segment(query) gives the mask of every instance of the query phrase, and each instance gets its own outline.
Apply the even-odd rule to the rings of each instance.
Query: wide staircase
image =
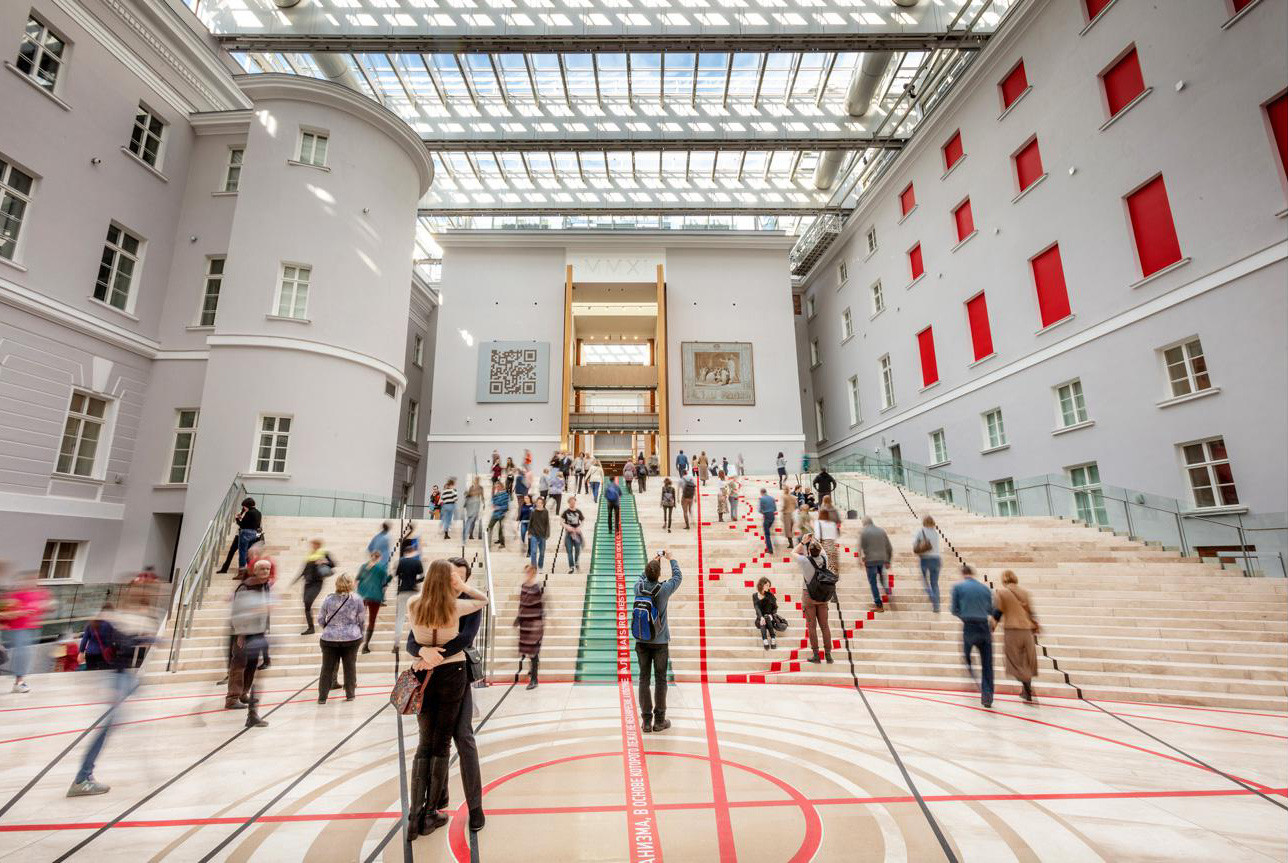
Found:
[[[616,544],[614,534],[608,530],[607,504],[601,499],[586,587],[575,679],[579,682],[613,682],[617,680],[618,642],[617,600],[619,587],[616,572]],[[628,608],[635,578],[642,570],[647,558],[634,495],[624,490],[620,500],[621,530],[624,589]],[[633,675],[639,666],[632,648],[629,653]]]

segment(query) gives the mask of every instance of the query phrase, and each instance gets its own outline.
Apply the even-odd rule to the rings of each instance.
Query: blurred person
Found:
[[[476,539],[481,537],[477,530],[479,526],[480,516],[484,498],[484,492],[479,478],[475,476],[466,492],[465,501],[465,507],[464,540]]]
[[[361,652],[365,654],[371,652],[370,644],[380,609],[384,603],[386,589],[391,579],[386,567],[381,561],[378,551],[371,551],[368,562],[360,567],[356,582],[358,595],[362,600],[367,612],[368,626]]]
[[[655,452],[649,455],[647,464],[648,474],[655,476],[660,476],[660,459],[658,454]]]
[[[818,513],[816,529],[816,535],[823,548],[830,570],[839,576],[841,557],[839,547],[839,539],[842,526],[842,518],[840,513],[833,504],[832,497],[828,495],[823,497]]]
[[[622,487],[628,494],[631,490],[631,485],[635,478],[636,470],[634,461],[628,457],[623,466],[621,475],[622,479]]]
[[[250,547],[262,540],[262,514],[257,508],[254,498],[247,497],[242,503],[242,510],[240,519],[236,522],[238,526],[237,538],[238,542],[238,551],[239,571],[244,574],[247,570],[249,559],[248,555]]]
[[[485,542],[491,542],[492,527],[497,526],[497,541],[500,548],[505,548],[504,521],[509,509],[510,497],[501,484],[494,482],[491,501],[492,509],[489,522],[485,531]]]
[[[579,572],[579,559],[584,540],[583,533],[584,514],[578,507],[576,496],[571,496],[562,514],[562,518],[564,529],[564,542],[570,573]]]
[[[743,477],[746,475],[745,464],[742,453],[738,453],[736,457],[735,464],[738,477]]]
[[[821,545],[816,541],[812,534],[807,533],[802,535],[792,557],[802,575],[802,609],[806,623],[808,643],[814,653],[806,661],[818,665],[824,658],[828,664],[834,663],[830,625],[828,615],[828,604],[835,594],[836,575],[828,569]],[[821,630],[821,649],[816,629]]]
[[[660,497],[660,503],[663,515],[663,526],[667,532],[671,532],[673,511],[676,503],[676,492],[670,477],[664,477]]]
[[[762,523],[766,552],[772,556],[774,550],[772,536],[775,517],[777,513],[777,504],[766,488],[762,488],[758,504],[758,510],[762,517]],[[784,532],[791,530],[784,520]]]
[[[292,583],[304,580],[303,600],[306,628],[300,635],[309,635],[315,633],[313,605],[322,590],[326,578],[330,577],[336,564],[329,552],[325,549],[321,538],[315,538],[310,541],[310,551],[301,570]]]
[[[592,459],[587,469],[587,484],[591,491],[593,503],[598,504],[600,491],[603,480],[603,471],[602,467],[597,459]]]
[[[115,605],[110,601],[105,601],[99,614],[86,625],[80,640],[78,654],[79,664],[84,666],[87,671],[111,670],[114,657],[115,634],[110,621],[110,617]]]
[[[554,506],[553,512],[558,515],[560,511],[562,500],[566,487],[566,481],[562,473],[556,472],[550,477],[549,490],[549,499],[553,500]]]
[[[725,474],[722,472],[718,474],[717,501],[717,513],[719,522],[723,522],[730,511],[728,493],[728,488]]]
[[[416,534],[416,522],[409,519],[404,528],[401,537],[396,545],[400,558],[404,551],[408,550],[418,558],[420,554],[421,539]]]
[[[490,469],[491,482],[496,483],[502,481],[504,470],[498,453],[494,450],[493,459]]]
[[[880,612],[885,610],[882,598],[885,572],[893,558],[893,550],[888,536],[883,529],[875,525],[871,517],[865,516],[862,520],[862,529],[860,535],[860,552],[874,601],[869,610]]]
[[[519,472],[514,462],[512,457],[507,457],[504,474],[506,491],[509,493],[513,493],[515,483]]]
[[[726,478],[729,474],[729,461],[727,457],[721,457],[720,471]]]
[[[790,489],[783,488],[780,497],[780,519],[786,545],[790,550],[795,544],[795,511],[798,506],[798,500]]]
[[[988,587],[976,579],[974,569],[964,564],[961,568],[961,580],[952,587],[950,612],[962,621],[963,653],[968,672],[980,687],[982,707],[988,708],[992,706],[994,691],[993,656],[991,626],[994,610],[993,594]],[[981,677],[977,678],[972,663],[972,650],[979,650],[981,667]]]
[[[585,459],[583,453],[578,453],[573,461],[574,489],[576,494],[582,494],[584,490],[585,466]]]
[[[681,508],[685,523],[685,529],[689,531],[693,507],[697,492],[697,483],[693,475],[686,473],[681,476]]]
[[[428,498],[428,510],[427,514],[428,518],[432,520],[437,518],[441,508],[441,493],[438,485],[433,485]]]
[[[705,451],[701,451],[696,462],[696,471],[698,475],[700,484],[705,486],[709,476],[710,463]]]
[[[516,472],[511,495],[517,501],[530,494],[532,489],[533,478],[530,467],[520,467]]]
[[[374,552],[380,554],[380,565],[387,568],[392,555],[393,542],[390,533],[391,527],[389,521],[381,522],[380,531],[370,540],[366,549],[369,554]]]
[[[30,689],[26,679],[31,670],[34,646],[39,638],[45,615],[53,609],[55,604],[49,591],[40,585],[35,571],[27,571],[7,576],[5,565],[0,571],[0,576],[6,576],[0,582],[6,589],[0,599],[0,622],[3,626],[4,638],[10,650],[10,670],[15,679],[12,689],[13,693],[28,693]]]
[[[538,687],[539,656],[544,630],[544,613],[543,586],[538,582],[539,569],[530,562],[524,569],[524,579],[521,585],[518,609],[513,625],[519,629],[518,652],[520,656],[529,658],[529,681],[526,689],[530,690]]]
[[[393,646],[393,652],[397,653],[401,642],[407,605],[417,592],[423,577],[424,568],[419,554],[414,554],[411,549],[403,548],[403,554],[395,568],[396,586],[395,613],[395,630]]]
[[[441,498],[441,526],[444,540],[450,540],[450,531],[456,510],[458,496],[455,477],[449,477],[445,483]]]
[[[794,520],[794,525],[796,536],[803,536],[807,534],[814,535],[814,521],[810,504],[806,503],[798,507],[795,513]]]
[[[267,636],[271,604],[269,560],[261,559],[255,563],[251,570],[234,591],[230,606],[230,622],[235,639],[234,656],[230,669],[225,705],[226,709],[248,709],[246,727],[265,727],[268,723],[259,716],[254,686],[255,675],[268,649]]]
[[[1005,629],[1003,643],[1005,664],[1008,675],[1021,683],[1023,700],[1029,703],[1035,703],[1031,682],[1038,675],[1038,657],[1035,636],[1040,630],[1029,592],[1018,585],[1018,579],[1012,570],[1005,570],[1001,576],[1002,585],[994,593],[994,620],[1001,623]]]
[[[539,498],[535,503],[528,525],[528,554],[531,565],[539,569],[544,568],[544,560],[545,550],[550,531],[550,522],[545,499]]]
[[[538,479],[538,494],[540,498],[544,498],[548,496],[550,487],[550,468],[544,468],[541,475]]]
[[[932,516],[926,515],[922,521],[922,525],[913,536],[913,550],[918,556],[921,575],[926,593],[932,605],[933,613],[940,614],[940,602],[939,579],[942,561],[940,553],[940,537]]]
[[[616,477],[611,477],[604,493],[607,509],[607,526],[610,534],[614,533],[615,527],[620,529],[620,502],[621,490],[618,486]]]
[[[685,452],[681,449],[675,459],[676,471],[678,475],[682,478],[688,474],[689,470],[689,459]]]
[[[781,450],[777,455],[775,461],[780,490],[784,487],[786,483],[787,471],[786,467],[787,463],[783,452]]]
[[[353,578],[347,574],[341,574],[336,579],[333,593],[324,599],[319,612],[319,619],[322,629],[319,641],[322,659],[318,690],[318,704],[325,704],[331,689],[336,688],[338,667],[343,666],[346,702],[356,699],[356,656],[363,637],[364,607],[360,599],[353,595],[355,584]],[[419,567],[420,559],[404,556],[403,560],[414,560]]]
[[[765,650],[776,649],[776,643],[777,623],[779,619],[776,595],[772,591],[772,584],[769,578],[761,577],[757,582],[752,598],[753,607],[756,617],[756,625],[762,638],[762,645]]]
[[[642,731],[646,733],[666,731],[672,724],[665,718],[667,699],[667,666],[669,658],[669,629],[667,610],[669,598],[682,584],[682,575],[679,565],[665,549],[646,564],[645,569],[635,584],[631,621],[631,633],[635,641],[635,649],[639,665],[639,698],[642,720]],[[671,574],[664,583],[661,579],[662,560],[669,561]],[[650,691],[650,671],[655,691]]]

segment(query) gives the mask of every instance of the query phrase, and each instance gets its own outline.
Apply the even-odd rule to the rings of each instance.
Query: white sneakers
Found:
[[[28,693],[31,689],[25,681],[15,682],[15,683],[11,691],[14,693]]]

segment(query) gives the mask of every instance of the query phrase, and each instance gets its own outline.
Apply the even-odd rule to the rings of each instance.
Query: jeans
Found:
[[[324,704],[337,675],[337,666],[342,665],[344,673],[344,685],[346,697],[352,700],[356,695],[356,663],[357,653],[362,640],[357,639],[343,642],[320,641],[322,660],[321,672],[319,680],[318,702]]]
[[[11,653],[10,666],[10,671],[19,681],[30,672],[32,662],[33,644],[41,630],[34,628],[8,630],[8,642]]]
[[[578,540],[570,533],[565,533],[564,542],[568,562],[570,569],[576,568],[579,563],[579,558],[582,542]]]
[[[258,539],[258,531],[250,529],[243,529],[238,532],[238,559],[240,568],[246,568],[248,560],[248,550]]]
[[[504,548],[504,530],[503,521],[505,516],[505,512],[494,512],[488,523],[486,531],[488,541],[490,541],[493,527],[497,526],[497,541],[500,546]]]
[[[86,751],[75,780],[78,783],[86,781],[92,777],[96,761],[102,750],[122,704],[138,688],[138,680],[134,673],[128,670],[121,670],[110,675],[111,683],[114,691],[112,704],[107,715],[103,719],[93,740]]]
[[[980,684],[981,698],[986,705],[993,701],[994,686],[992,637],[987,620],[964,620],[963,625],[963,648],[965,661],[972,678]],[[982,680],[977,679],[971,661],[972,648],[979,650],[982,675]]]
[[[456,504],[450,503],[441,505],[441,522],[444,538],[448,538],[450,534],[450,529],[454,516]]]
[[[942,560],[939,555],[928,555],[920,557],[920,568],[927,595],[931,601],[934,612],[940,612],[940,595],[938,582]]]
[[[884,574],[884,570],[887,564],[883,562],[879,563],[865,563],[867,576],[873,597],[874,604],[879,607],[883,606],[881,581]]]
[[[640,676],[638,688],[638,696],[642,715],[646,718],[664,719],[666,710],[667,668],[669,656],[669,645],[665,643],[658,644],[636,641],[635,648],[640,667]],[[650,669],[656,691],[656,703],[650,688]]]
[[[479,523],[479,514],[477,511],[471,514],[467,511],[464,521],[464,539],[469,539],[476,538],[476,529]]]
[[[520,519],[518,524],[520,543],[526,547],[527,543],[529,520],[527,519]]]
[[[599,494],[601,483],[597,482],[590,482],[589,485],[591,490],[593,502],[598,503]]]
[[[608,514],[607,523],[608,529],[611,534],[615,529],[615,524],[620,528],[620,502],[617,500],[609,500],[607,504],[607,510]]]
[[[772,555],[774,550],[773,543],[773,528],[775,517],[775,513],[764,513],[762,523],[767,553]]]
[[[685,529],[690,529],[690,522],[692,514],[693,501],[694,499],[690,497],[682,497],[681,502],[682,513],[684,517]]]
[[[544,559],[547,537],[541,537],[530,533],[528,537],[528,551],[530,563],[540,571],[544,566]]]
[[[669,530],[672,526],[672,517],[674,506],[662,506],[663,516],[663,527]]]

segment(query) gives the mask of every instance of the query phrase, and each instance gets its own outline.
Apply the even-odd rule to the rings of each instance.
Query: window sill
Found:
[[[4,64],[9,70],[24,81],[31,87],[36,90],[64,110],[71,111],[71,106],[55,94],[44,88],[28,75],[20,70],[12,63],[7,60]]]
[[[909,218],[912,214],[916,212],[918,208],[918,204],[913,204],[915,205],[906,212],[908,213],[904,213],[898,221],[897,224],[901,224]]]
[[[999,122],[1003,120],[1033,89],[1032,85],[1028,85],[1015,99],[1010,105],[1005,108],[997,118]]]
[[[814,313],[807,316],[807,322],[812,322],[817,316],[817,312]]]
[[[969,364],[967,368],[973,368],[994,358],[997,356],[995,352],[993,352]]]
[[[1209,388],[1195,392],[1163,400],[1156,403],[1156,407],[1163,408],[1200,399],[1221,393],[1220,387],[1209,387]]]
[[[890,404],[890,405],[883,407],[879,410],[879,413],[882,414],[886,413],[895,409],[898,406],[895,404]]]
[[[1135,107],[1154,91],[1152,87],[1146,87],[1139,95],[1134,98],[1117,113],[1104,122],[1099,129],[1100,133],[1106,130]]]
[[[297,318],[288,316],[284,316],[272,314],[265,314],[265,320],[286,322],[298,324],[303,324],[307,325],[312,323],[311,319],[305,318]]]
[[[947,466],[951,464],[951,459],[947,459],[945,460],[927,465],[927,467],[931,469],[935,469]]]
[[[955,245],[951,248],[950,252],[954,253],[978,235],[979,231],[976,229],[970,232],[967,236],[963,238]]]
[[[187,489],[187,483],[173,483],[163,482],[154,484],[153,489],[156,491],[183,490]]]
[[[980,455],[986,455],[1008,450],[1010,446],[1009,442],[993,447],[986,448],[980,451]]]
[[[1288,208],[1286,208],[1281,210],[1275,214],[1276,217],[1282,219],[1288,218]]]
[[[325,165],[318,165],[297,160],[289,159],[285,161],[288,165],[309,168],[323,172],[330,173],[331,169]]]
[[[1048,173],[1044,172],[1024,189],[1011,199],[1012,204],[1018,203],[1022,199],[1027,196],[1030,192],[1048,177]]]
[[[1130,285],[1131,290],[1144,286],[1150,282],[1160,278],[1173,271],[1182,267],[1190,262],[1192,258],[1184,257],[1162,268]]]
[[[850,429],[855,429],[862,425],[862,418],[853,422],[849,426]]]
[[[1204,507],[1198,507],[1182,510],[1180,514],[1184,516],[1203,516],[1212,515],[1245,514],[1249,512],[1249,507],[1245,505],[1230,505],[1226,506]]]
[[[1100,12],[1087,23],[1079,33],[1080,36],[1085,36],[1088,31],[1100,20],[1104,17],[1107,12],[1114,6],[1117,0],[1110,0],[1100,11]]]
[[[863,260],[864,263],[868,262],[878,250],[877,248],[871,248],[867,253]]]
[[[809,369],[812,371],[816,370],[820,368],[822,364],[820,361],[819,363],[815,363],[810,365]]]
[[[924,386],[919,389],[919,393],[924,393],[933,389],[939,385],[941,381],[937,380],[933,382]]]
[[[886,310],[886,307],[883,306],[882,308],[878,310],[871,314],[869,320],[874,320]]]
[[[838,292],[845,288],[848,284],[848,278],[840,281],[839,282],[836,289]]]
[[[213,332],[215,328],[213,325],[190,325],[184,328],[189,332]]]
[[[64,481],[80,483],[88,485],[102,486],[106,481],[104,477],[91,477],[62,473],[54,470],[52,477],[60,481]]]
[[[26,273],[29,270],[24,266],[12,260],[0,256],[0,265],[4,265],[12,268],[20,272]]]
[[[138,317],[127,311],[118,308],[95,297],[91,296],[88,300],[94,304],[137,323],[141,320]]]
[[[237,190],[230,191],[224,190],[216,191],[211,193],[212,197],[235,197],[239,194]]]
[[[1090,419],[1061,428],[1058,428],[1052,431],[1052,436],[1056,436],[1091,427],[1095,425],[1095,421]]]
[[[1249,4],[1228,19],[1221,27],[1222,30],[1226,30],[1242,19],[1245,15],[1258,6],[1261,0],[1253,0]]]
[[[963,164],[966,159],[968,154],[964,153],[951,166],[947,168],[941,176],[941,181],[945,180],[962,164]]]
[[[130,159],[162,181],[168,183],[168,178],[158,169],[154,166],[149,164],[136,154],[131,151],[126,147],[123,146],[119,148],[122,153]]]
[[[840,343],[843,346],[854,338],[854,333],[852,333],[842,339]]]
[[[251,479],[270,479],[289,480],[292,476],[288,473],[262,472],[252,471],[248,471],[241,476]]]
[[[914,286],[925,278],[925,274],[924,272],[915,278],[906,286],[905,290],[910,290]]]
[[[1042,335],[1074,319],[1075,315],[1072,313],[1063,318],[1039,329],[1034,335]]]

